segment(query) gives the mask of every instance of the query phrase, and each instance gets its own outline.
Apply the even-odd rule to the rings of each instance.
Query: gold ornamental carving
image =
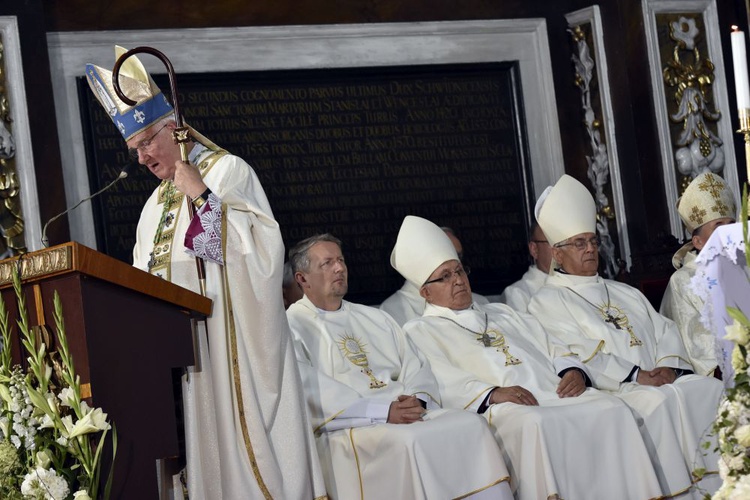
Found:
[[[24,221],[21,208],[20,185],[16,172],[15,156],[16,150],[13,133],[6,81],[5,61],[3,41],[0,37],[0,202],[0,236],[0,258],[26,253],[24,230]]]
[[[64,246],[25,256],[20,260],[21,264],[21,281],[25,280],[72,269],[72,249],[68,246]],[[14,259],[0,262],[0,286],[4,286],[12,283],[12,273],[18,265],[19,259]]]

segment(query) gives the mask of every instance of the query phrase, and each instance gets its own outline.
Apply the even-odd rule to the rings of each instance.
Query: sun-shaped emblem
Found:
[[[360,340],[349,334],[342,335],[337,343],[340,350],[345,357],[354,365],[361,368],[361,372],[370,378],[369,389],[375,389],[386,386],[386,384],[375,377],[369,366],[365,345]]]

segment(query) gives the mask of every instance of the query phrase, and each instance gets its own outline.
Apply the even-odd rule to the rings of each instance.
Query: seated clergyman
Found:
[[[329,495],[339,499],[380,499],[497,498],[510,500],[509,475],[501,453],[485,421],[467,412],[440,409],[437,383],[427,363],[407,340],[398,324],[387,314],[378,309],[342,300],[348,291],[348,272],[339,240],[325,233],[304,240],[290,250],[290,261],[305,296],[289,307],[287,313],[294,337],[298,361]]]
[[[688,354],[690,363],[698,374],[712,376],[719,363],[714,335],[701,323],[700,314],[705,302],[691,290],[690,282],[696,271],[696,262],[697,252],[701,250],[717,227],[735,222],[736,207],[733,195],[726,182],[720,176],[707,172],[696,177],[688,186],[678,201],[677,207],[681,220],[691,236],[687,243],[675,253],[672,262],[676,270],[671,277],[660,306],[660,313],[671,319],[677,324]]]
[[[408,321],[421,316],[425,306],[424,298],[419,295],[419,288],[406,279],[401,288],[385,299],[379,308],[386,312],[394,318],[401,327]],[[441,228],[448,237],[455,248],[460,260],[463,260],[463,246],[453,229],[445,226]],[[473,298],[476,303],[483,304],[489,303],[487,297],[473,293]]]
[[[407,216],[403,221],[390,263],[408,280],[418,286],[427,303],[423,316],[404,325],[407,335],[428,359],[438,380],[441,396],[446,407],[460,408],[485,415],[506,455],[517,499],[532,500],[553,498],[576,499],[622,498],[627,499],[646,499],[662,496],[659,483],[637,425],[629,409],[617,399],[586,387],[587,369],[566,346],[549,337],[537,321],[502,304],[477,305],[473,303],[467,274],[450,242],[435,224],[419,217]]]
[[[660,480],[666,494],[691,493],[692,480],[684,474],[696,471],[698,476],[708,473],[699,486],[712,492],[718,487],[717,458],[712,445],[705,450],[701,445],[708,440],[708,431],[716,415],[722,385],[718,380],[694,374],[678,330],[673,322],[657,313],[644,296],[634,288],[622,283],[604,279],[598,275],[598,246],[595,202],[588,189],[572,177],[566,175],[540,196],[535,209],[537,220],[553,248],[553,271],[529,304],[529,312],[538,318],[548,331],[570,346],[586,363],[596,385],[621,398],[643,422],[642,432],[661,463]]]
[[[533,262],[529,268],[519,280],[506,287],[499,300],[520,312],[527,312],[528,304],[532,296],[543,286],[548,274],[551,261],[551,247],[538,224],[535,221],[529,233],[528,249]]]

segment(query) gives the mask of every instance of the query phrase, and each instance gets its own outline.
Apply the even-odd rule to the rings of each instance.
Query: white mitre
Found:
[[[579,234],[596,232],[596,206],[593,197],[588,189],[579,181],[568,175],[563,175],[554,186],[546,188],[535,205],[535,216],[550,245],[554,245]]]
[[[390,260],[391,266],[406,279],[418,287],[422,286],[439,266],[450,260],[459,260],[455,247],[443,229],[430,221],[416,216],[409,215],[405,217],[400,228],[396,242],[391,254]]]

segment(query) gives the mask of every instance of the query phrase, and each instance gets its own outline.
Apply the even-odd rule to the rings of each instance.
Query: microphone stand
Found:
[[[184,124],[183,118],[179,108],[179,102],[176,85],[174,69],[170,60],[160,51],[154,48],[145,46],[141,46],[130,50],[125,53],[117,60],[113,69],[112,84],[117,95],[124,103],[133,106],[138,103],[126,96],[122,91],[119,81],[119,74],[122,66],[126,59],[138,53],[148,53],[160,59],[165,64],[168,73],[177,128],[174,130],[173,135],[174,142],[180,147],[182,161],[188,162],[187,144],[191,139],[189,134],[189,130]],[[206,296],[205,262],[198,256],[195,257],[201,295]],[[187,200],[188,209],[191,221],[196,213],[195,207],[191,201]]]
[[[118,176],[112,181],[101,189],[85,198],[82,199],[73,206],[68,208],[64,211],[56,215],[47,221],[44,226],[42,232],[41,242],[44,248],[49,248],[49,242],[46,233],[48,226],[53,222],[76,208],[86,201],[90,200],[109,189],[115,184],[128,176],[128,172],[132,165],[128,164],[123,169]]]

